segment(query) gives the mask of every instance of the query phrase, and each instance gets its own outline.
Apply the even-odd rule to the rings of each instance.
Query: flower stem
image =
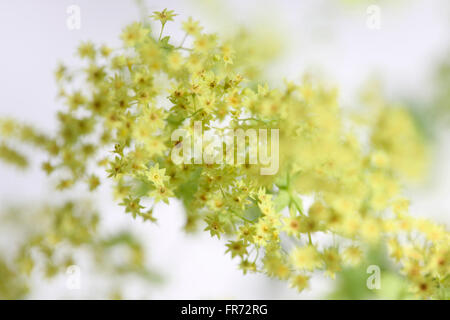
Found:
[[[160,32],[158,41],[162,40],[161,39],[165,24],[166,23],[162,23],[161,30]]]

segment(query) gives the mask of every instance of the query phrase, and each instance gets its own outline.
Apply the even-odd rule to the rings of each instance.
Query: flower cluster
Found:
[[[0,247],[0,299],[22,299],[33,292],[36,287],[32,280],[34,275],[39,275],[49,279],[54,278],[59,274],[63,274],[71,267],[75,265],[81,267],[86,265],[84,259],[89,257],[95,268],[90,270],[114,278],[119,275],[136,276],[140,281],[145,280],[155,281],[155,276],[152,271],[148,269],[144,247],[134,235],[121,231],[104,236],[99,234],[99,216],[87,201],[79,200],[75,202],[68,201],[60,205],[46,204],[47,205],[28,207],[23,205],[1,210],[1,234],[16,240],[12,255],[11,247]],[[116,298],[121,297],[119,281],[110,281],[109,287]],[[122,259],[118,260],[114,258],[118,249],[122,254]]]
[[[259,272],[287,281],[300,291],[308,287],[311,275],[317,271],[333,278],[343,267],[361,264],[368,249],[380,243],[388,244],[392,256],[410,282],[412,291],[422,298],[442,298],[449,294],[449,234],[443,227],[424,220],[413,219],[407,214],[408,201],[401,196],[401,189],[406,177],[422,175],[426,167],[426,147],[407,109],[379,104],[369,118],[361,121],[347,115],[338,107],[337,90],[306,79],[300,84],[287,82],[284,88],[273,89],[259,79],[248,54],[245,37],[223,42],[214,34],[205,33],[199,23],[189,18],[183,25],[187,37],[192,37],[192,48],[174,44],[169,36],[164,36],[164,25],[175,17],[173,11],[164,10],[151,16],[161,24],[159,35],[154,35],[147,24],[133,23],[122,32],[123,48],[112,49],[87,42],[80,45],[78,53],[84,64],[81,70],[72,71],[61,65],[55,72],[66,107],[58,113],[59,131],[54,139],[42,138],[36,133],[14,135],[37,143],[48,151],[49,159],[43,166],[46,171],[59,177],[58,188],[65,189],[84,181],[92,191],[100,184],[97,168],[103,168],[109,180],[113,181],[115,196],[132,216],[154,221],[154,205],[160,201],[168,203],[170,198],[181,199],[186,211],[186,230],[194,231],[203,220],[210,235],[229,239],[226,252],[240,261],[238,266],[244,273]],[[201,121],[204,135],[217,134],[226,129],[280,129],[280,168],[275,176],[260,175],[260,164],[174,164],[170,156],[171,149],[182,147],[183,140],[172,142],[170,133],[180,128],[192,133],[195,121]],[[1,126],[2,132],[13,136],[18,127],[5,120]],[[357,133],[363,128],[371,138],[364,142]],[[307,198],[313,201],[307,205],[303,203]],[[11,153],[8,159],[18,158]]]

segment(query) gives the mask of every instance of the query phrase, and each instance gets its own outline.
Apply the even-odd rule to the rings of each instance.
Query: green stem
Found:
[[[257,249],[257,251],[255,259],[253,263],[256,263],[259,256],[259,249]]]
[[[185,118],[186,119],[190,118],[194,116],[199,113],[199,112],[203,110],[203,108],[202,108],[198,110],[193,113]]]
[[[249,223],[253,223],[253,221],[246,218],[233,211],[231,211],[231,213],[243,220]]]
[[[190,48],[181,47],[178,47],[174,49],[177,50],[181,50],[192,51],[192,49]]]
[[[304,215],[301,209],[296,202],[297,201],[291,200],[297,210],[300,214],[300,215]]]
[[[312,233],[308,232],[308,237],[310,246],[311,245],[313,245],[312,241],[311,234]]]
[[[185,33],[185,34],[180,45],[176,48],[178,49],[182,49],[184,43],[188,36],[188,33]]]
[[[160,32],[158,41],[162,40],[161,39],[165,24],[166,23],[162,23],[161,30]]]

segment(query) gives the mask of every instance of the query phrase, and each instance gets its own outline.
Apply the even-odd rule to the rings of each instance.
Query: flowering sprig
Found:
[[[191,18],[182,25],[193,44],[190,48],[172,45],[169,37],[161,38],[165,23],[173,20],[175,14],[165,9],[151,16],[162,24],[159,38],[155,38],[144,25],[136,22],[125,28],[122,34],[124,48],[106,52],[90,43],[83,43],[78,50],[80,58],[88,65],[81,72],[86,87],[76,87],[73,77],[80,74],[60,65],[57,72],[60,95],[67,107],[58,114],[60,128],[54,139],[43,136],[32,130],[17,129],[16,123],[4,122],[0,128],[11,137],[31,142],[47,150],[50,160],[43,166],[49,174],[65,174],[59,183],[61,190],[86,181],[91,190],[100,184],[91,171],[93,167],[102,168],[114,185],[114,193],[127,213],[153,222],[154,205],[161,201],[168,203],[176,196],[186,208],[186,230],[195,231],[200,223],[206,223],[205,230],[213,237],[229,239],[226,252],[239,261],[243,273],[258,272],[287,281],[300,291],[307,288],[313,272],[332,278],[344,268],[362,264],[369,248],[384,243],[410,283],[411,291],[423,298],[442,298],[449,286],[449,234],[445,227],[410,217],[400,186],[410,178],[417,178],[425,171],[427,160],[425,143],[409,112],[403,108],[390,106],[375,99],[368,99],[369,117],[360,116],[358,122],[342,113],[337,102],[337,90],[307,79],[299,84],[287,83],[285,88],[273,89],[261,81],[248,56],[247,38],[243,36],[230,41],[222,41],[217,35],[205,33]],[[201,121],[204,134],[215,134],[225,129],[280,129],[280,169],[275,176],[261,176],[259,164],[173,163],[170,150],[183,146],[184,141],[171,141],[171,133],[180,128],[192,134],[196,121]],[[365,146],[352,129],[363,127],[371,136]],[[332,237],[333,245],[323,246],[317,239],[319,235]],[[312,196],[313,204],[305,206],[302,200],[303,196]],[[143,204],[147,200],[153,202],[150,208]]]
[[[166,8],[161,11],[162,12],[154,11],[152,16],[150,17],[153,19],[157,21],[160,21],[161,25],[161,29],[159,37],[159,41],[160,40],[164,29],[165,24],[169,21],[173,21],[173,18],[178,14],[175,14],[173,10],[167,10],[167,8]]]

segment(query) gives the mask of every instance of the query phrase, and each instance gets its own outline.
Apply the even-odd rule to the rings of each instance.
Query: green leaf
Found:
[[[198,189],[198,184],[200,177],[202,169],[203,168],[197,168],[191,175],[189,180],[183,184],[182,183],[176,191],[175,189],[175,194],[178,198],[182,199],[183,203],[187,206],[190,204],[194,197],[194,196]]]
[[[290,196],[288,192],[284,190],[281,190],[278,195],[275,199],[274,201],[275,209],[276,212],[279,212],[289,205],[290,200]]]
[[[247,208],[244,213],[243,216],[250,220],[255,220],[261,216],[262,214],[258,206],[259,205],[254,204]]]
[[[280,189],[287,189],[288,187],[288,181],[287,176],[286,174],[282,174],[276,178],[275,183]]]
[[[175,47],[173,45],[169,44],[170,36],[166,36],[160,40],[160,44],[162,48],[170,50],[171,50]]]
[[[303,214],[304,212],[303,206],[303,202],[301,198],[298,195],[292,194],[290,196],[291,201],[292,200],[298,211]]]

